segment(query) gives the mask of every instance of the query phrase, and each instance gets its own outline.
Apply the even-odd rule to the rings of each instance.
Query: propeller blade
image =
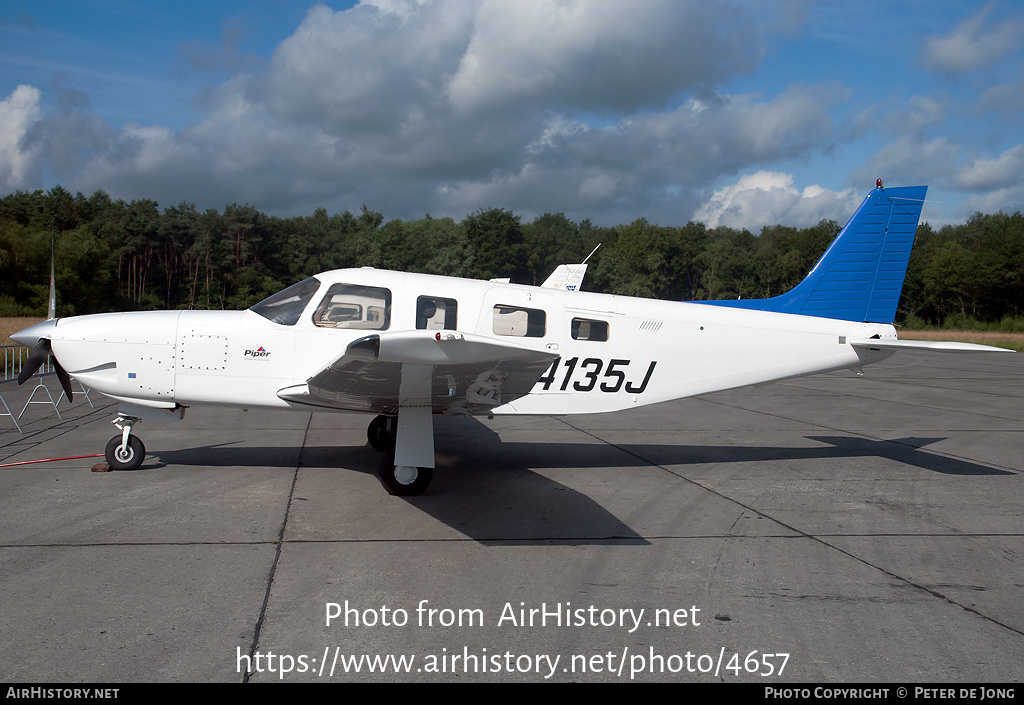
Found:
[[[71,378],[55,356],[53,358],[55,370],[60,383],[70,403],[73,402],[74,393],[73,393],[71,385]]]
[[[18,377],[18,383],[21,385],[37,372],[40,367],[44,364],[51,353],[51,347],[49,339],[39,339],[39,341],[33,349],[23,365]]]

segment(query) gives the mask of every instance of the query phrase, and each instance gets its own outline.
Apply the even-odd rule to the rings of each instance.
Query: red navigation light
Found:
[[[881,177],[876,180],[876,188],[882,188],[883,184]]]
[[[439,332],[434,335],[436,341],[440,341],[441,339],[441,335]]]

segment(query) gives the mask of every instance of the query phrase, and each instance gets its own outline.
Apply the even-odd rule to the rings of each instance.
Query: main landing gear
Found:
[[[397,417],[391,416],[377,415],[370,423],[367,430],[368,441],[373,449],[383,452],[389,451],[394,449],[396,444],[397,428]]]
[[[382,457],[378,470],[378,478],[388,493],[397,496],[409,496],[418,495],[427,489],[432,479],[433,468],[395,465],[395,455],[393,451],[389,451]]]
[[[112,470],[136,470],[144,460],[146,451],[143,442],[136,436],[131,435],[131,430],[134,424],[141,422],[141,418],[128,416],[121,414],[112,422],[122,433],[115,436],[107,443],[105,451],[105,459]]]
[[[370,422],[367,431],[368,441],[373,448],[384,453],[378,468],[378,479],[389,494],[397,496],[412,496],[421,494],[430,484],[433,474],[433,469],[429,467],[419,467],[395,464],[395,453],[398,419],[394,416],[379,415]]]

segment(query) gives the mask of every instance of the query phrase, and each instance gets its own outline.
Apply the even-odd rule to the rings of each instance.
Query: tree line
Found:
[[[762,228],[760,233],[693,222],[680,226],[661,226],[640,217],[627,225],[599,228],[586,219],[577,224],[561,213],[546,213],[527,223],[512,211],[499,208],[480,209],[457,222],[451,217],[388,221],[364,205],[358,213],[329,214],[321,207],[311,215],[288,218],[269,217],[250,204],[201,211],[188,202],[161,209],[153,200],[116,201],[101,189],[88,197],[57,186],[48,191],[16,192],[0,199],[0,316],[44,315],[47,307],[51,243],[55,254],[58,316],[123,310],[247,308],[284,287],[323,270],[362,266],[484,279],[509,276],[514,283],[540,284],[558,264],[579,262],[596,247],[583,288],[589,291],[675,300],[771,297],[789,290],[805,276],[841,228],[835,220],[824,220],[807,229],[778,225]],[[966,223],[934,229],[926,223],[919,226],[897,320],[935,325],[974,321],[1023,328],[1024,288],[1024,215],[974,214]]]

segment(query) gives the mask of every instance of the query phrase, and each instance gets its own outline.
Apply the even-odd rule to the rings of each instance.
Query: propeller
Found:
[[[50,339],[42,338],[38,342],[23,365],[18,377],[18,384],[22,384],[38,371],[41,366],[52,356],[57,377],[69,401],[73,401],[73,393],[70,376],[52,353]]]

